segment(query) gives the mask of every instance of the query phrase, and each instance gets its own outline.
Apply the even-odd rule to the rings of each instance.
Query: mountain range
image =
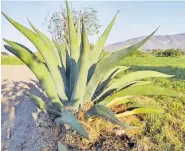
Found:
[[[171,48],[177,49],[175,48],[183,49],[184,51],[185,47],[185,33],[180,33],[182,34],[168,35],[160,35],[154,36],[145,44],[141,47],[141,50],[146,51],[146,50],[155,49],[161,49],[163,50]],[[140,41],[146,37],[147,36],[142,36],[144,37],[139,37],[130,39],[122,42],[119,42],[108,45],[104,47],[104,50],[110,52],[114,51],[119,48],[132,42],[133,41],[135,43]]]

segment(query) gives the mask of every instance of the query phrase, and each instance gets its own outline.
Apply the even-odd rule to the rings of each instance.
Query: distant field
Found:
[[[1,65],[24,65],[24,64],[21,60],[14,56],[2,56],[1,54]],[[41,59],[42,59],[40,55],[38,54],[36,54],[37,57]]]
[[[121,65],[134,66],[132,65],[143,66],[167,66],[180,67],[185,68],[185,57],[127,57],[127,58],[120,62],[119,64]],[[23,65],[24,63],[16,57],[14,56],[1,56],[1,65]],[[40,55],[36,55],[40,58],[41,59]]]
[[[123,65],[132,66],[134,65],[139,66],[167,66],[180,67],[185,68],[185,57],[127,57],[127,58],[120,62],[119,64]]]
[[[1,65],[24,65],[24,64],[21,60],[14,56],[1,56]]]

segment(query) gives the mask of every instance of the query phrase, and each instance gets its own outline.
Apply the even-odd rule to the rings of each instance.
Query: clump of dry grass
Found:
[[[39,118],[41,122],[39,124],[41,136],[43,137],[44,144],[43,145],[43,151],[47,151],[52,150],[54,151],[57,150],[57,146],[58,142],[59,141],[65,145],[70,149],[79,150],[85,149],[86,150],[96,150],[96,148],[100,149],[101,150],[121,150],[119,149],[129,150],[132,148],[136,147],[136,141],[132,139],[133,136],[138,134],[141,131],[138,129],[129,131],[129,136],[127,135],[125,130],[116,124],[114,124],[100,117],[92,118],[87,121],[84,119],[84,115],[87,110],[93,105],[92,102],[88,101],[88,102],[84,103],[80,110],[79,111],[75,113],[75,111],[71,110],[76,115],[78,119],[86,130],[89,136],[89,139],[87,139],[78,134],[75,130],[71,129],[68,125],[65,125],[65,129],[64,127],[56,126],[53,121],[49,117],[41,116]],[[127,123],[132,123],[132,121],[136,121],[140,120],[136,117],[134,116],[130,116],[125,118],[125,117],[120,120]],[[124,107],[118,107],[116,106],[110,109],[113,111],[113,110],[120,111],[124,109]]]
[[[84,117],[84,113],[93,105],[92,102],[88,101],[89,102],[84,103],[82,107],[78,113],[76,113],[78,119],[86,130],[89,136],[89,139],[84,138],[73,130],[72,129],[68,129],[65,136],[61,141],[70,148],[73,149],[81,149],[92,150],[96,148],[100,148],[103,150],[118,150],[120,149],[133,147],[135,146],[135,142],[131,141],[131,139],[126,135],[125,130],[121,128],[121,127],[106,120],[100,117],[92,118],[87,121],[85,121]]]
[[[89,136],[89,140],[83,137],[74,130],[69,127],[68,125],[62,126],[56,126],[54,122],[47,115],[43,116],[39,116],[40,121],[41,121],[38,126],[40,127],[40,134],[43,138],[43,151],[47,151],[52,150],[54,151],[58,149],[57,148],[58,141],[62,143],[70,149],[75,150],[83,150],[81,149],[90,150],[96,150],[97,148],[101,150],[111,150],[111,151],[123,149],[125,150],[129,150],[136,147],[136,141],[131,138],[136,138],[135,135],[137,135],[141,133],[140,129],[130,130],[128,132],[129,136],[127,135],[127,131],[126,131],[122,128],[116,124],[114,124],[100,117],[92,118],[87,121],[84,119],[84,115],[87,110],[93,105],[92,102],[88,101],[87,102],[83,104],[83,105],[79,111],[75,113],[75,111],[71,110],[77,117],[87,132]],[[137,124],[139,121],[138,117],[133,116],[129,116],[127,117],[121,118],[121,122],[132,123],[133,123],[134,120]],[[124,106],[120,107],[121,106],[115,106],[110,110],[114,111],[121,112],[121,110],[126,109]]]

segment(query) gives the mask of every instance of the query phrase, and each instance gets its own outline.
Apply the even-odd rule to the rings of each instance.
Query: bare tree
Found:
[[[47,25],[48,30],[56,40],[61,41],[63,36],[67,35],[68,31],[68,27],[67,20],[68,22],[67,16],[67,12],[65,8],[61,7],[61,10],[58,12],[53,13],[50,17],[49,14],[45,19],[45,23],[43,24]],[[90,6],[84,8],[79,11],[75,10],[74,8],[71,10],[73,18],[73,20],[76,27],[79,18],[82,19],[82,17],[86,26],[87,34],[90,35],[94,35],[99,33],[99,28],[100,30],[101,26],[97,17],[97,11],[91,7]]]

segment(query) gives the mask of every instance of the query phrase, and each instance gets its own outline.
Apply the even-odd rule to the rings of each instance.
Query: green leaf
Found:
[[[102,61],[100,61],[97,65],[93,75],[88,83],[85,95],[84,100],[91,100],[92,97],[99,83],[102,79],[116,64],[117,63],[133,52],[139,48],[151,38],[157,30],[157,28],[153,33],[146,38],[140,42],[127,48],[114,53]]]
[[[62,116],[62,113],[61,113],[64,109],[64,108],[63,106],[60,110],[54,106],[53,105],[52,103],[48,103],[46,107],[47,113],[55,116],[55,118],[58,117]]]
[[[67,146],[65,146],[61,143],[58,142],[58,151],[67,151],[69,150],[65,147]]]
[[[149,105],[141,104],[138,103],[133,101],[130,101],[127,105],[127,110],[131,110],[139,108],[149,108],[150,106]]]
[[[122,50],[129,47],[134,44],[135,41],[134,40],[125,45],[113,51],[114,52]]]
[[[116,17],[119,11],[118,11],[111,22],[103,33],[98,40],[95,45],[93,49],[90,53],[89,58],[90,56],[89,61],[89,69],[94,63],[95,65],[98,61],[103,49],[104,45],[106,41],[113,26],[116,19]]]
[[[4,39],[5,42],[12,46],[12,47],[5,45],[5,48],[16,56],[24,62],[35,75],[39,81],[42,85],[47,95],[58,108],[61,108],[63,105],[58,97],[54,83],[50,74],[48,71],[47,67],[43,63],[39,61],[29,52],[25,46],[23,47],[20,45],[11,41]]]
[[[111,101],[117,99],[117,100],[121,99],[130,98],[128,97],[143,96],[168,96],[181,97],[185,96],[184,94],[173,91],[175,90],[166,89],[168,88],[163,88],[155,86],[147,85],[137,85],[139,86],[135,86],[124,89],[114,94],[101,102],[101,104],[106,104]]]
[[[132,101],[128,100],[129,99],[116,99],[114,100],[113,100],[106,104],[106,107],[109,107],[120,104],[126,104]],[[104,104],[100,102],[99,104]]]
[[[94,116],[98,116],[108,119],[112,122],[117,124],[126,129],[129,129],[134,128],[126,124],[121,122],[115,115],[111,110],[106,107],[102,105],[95,105],[93,106],[86,112],[84,116],[86,120],[87,120],[92,117]]]
[[[81,38],[81,21],[79,20],[81,20],[80,16],[78,20],[77,31],[77,37],[79,46],[80,48]]]
[[[45,62],[51,74],[53,80],[55,84],[58,94],[62,101],[67,101],[68,99],[65,93],[64,86],[64,84],[62,78],[58,69],[58,64],[56,59],[54,55],[53,56],[53,51],[51,51],[50,46],[49,48],[47,43],[46,45],[46,41],[43,40],[44,38],[37,35],[29,29],[23,26],[17,22],[13,20],[9,17],[3,13],[2,13],[9,22],[16,28],[26,37],[30,40],[39,51],[44,59]]]
[[[140,85],[144,86],[142,85],[148,85],[152,83],[151,81],[133,81],[135,82],[131,85],[129,86],[131,87]]]
[[[116,115],[116,117],[122,117],[130,115],[139,114],[153,113],[158,114],[156,113],[160,114],[158,113],[163,113],[163,111],[159,109],[151,108],[139,108],[129,111],[124,112]]]
[[[81,49],[80,66],[79,73],[77,81],[74,88],[73,94],[71,100],[71,102],[73,102],[75,107],[77,107],[81,104],[83,103],[83,97],[85,92],[87,80],[88,72],[88,65],[87,67],[88,62],[87,57],[88,57],[88,53],[90,49],[90,48],[86,32],[85,27],[83,22],[82,29],[82,36],[81,45],[82,45],[81,47],[82,51]]]
[[[63,41],[66,53],[66,77],[68,78],[69,84],[68,84],[70,88],[70,60],[71,62],[70,54],[70,50],[68,45],[64,37],[63,40]],[[72,93],[72,92],[71,91],[71,93]]]
[[[105,80],[112,74],[114,74],[111,76],[111,80],[113,78],[121,72],[126,70],[130,68],[131,67],[121,66],[117,66],[113,68],[105,75],[106,76],[102,79]]]
[[[69,56],[70,56],[70,51],[69,46],[65,38],[63,38],[63,41],[66,49],[66,53],[67,51]]]
[[[115,79],[115,82],[114,80],[110,86],[109,86],[107,90],[114,89],[120,90],[121,89],[129,84],[129,83],[140,80],[147,78],[163,77],[167,78],[175,76],[173,75],[169,75],[165,74],[155,71],[150,71],[144,70],[146,71],[138,71],[126,74],[127,75],[124,75],[118,79]]]
[[[69,82],[66,76],[66,66],[67,62],[66,58],[67,56],[65,48],[61,45],[63,44],[58,44],[57,41],[56,42],[53,38],[53,42],[56,47],[60,58],[60,62],[61,62],[59,67],[58,67],[60,71],[64,84],[66,95],[67,93],[68,99],[70,96],[69,89],[68,84],[69,86]]]
[[[102,93],[103,89],[110,83],[111,83],[112,79],[121,72],[128,69],[129,67],[122,66],[118,66],[114,68],[108,72],[98,86],[96,90],[94,95],[95,97],[93,97],[93,101],[94,99],[95,98],[96,98],[95,101],[100,98],[96,96],[98,96]]]
[[[31,100],[31,101],[37,105],[37,107],[41,109],[42,111],[47,112],[46,109],[46,104],[43,100],[43,99],[39,97],[34,95],[26,94]]]
[[[127,86],[138,83],[137,80],[139,80],[147,78],[162,77],[167,77],[165,78],[171,77],[174,75],[169,75],[154,71],[149,71],[145,70],[143,71],[138,71],[126,74],[121,77],[117,79],[114,79],[111,84],[107,86],[99,97],[103,96],[105,94],[110,91],[118,91]]]
[[[62,113],[62,116],[55,119],[55,122],[59,125],[63,124],[67,124],[69,125],[79,133],[83,136],[88,139],[88,135],[84,128],[83,128],[81,124],[78,120],[70,111],[66,110],[65,109]]]
[[[52,78],[53,76],[53,81],[54,81],[58,91],[58,95],[59,95],[61,99],[66,97],[66,93],[68,92],[67,82],[65,73],[64,66],[62,63],[61,57],[60,59],[59,53],[55,45],[45,34],[41,32],[35,27],[34,27],[32,23],[31,23],[28,19],[29,23],[33,29],[39,36],[47,46],[53,54],[54,57],[57,62],[57,66],[56,70],[53,71],[55,72],[50,71],[53,70],[53,69],[49,68]],[[65,99],[62,101],[67,102],[68,99]],[[56,74],[54,75],[53,73],[54,73]],[[65,90],[65,92],[62,91]],[[58,80],[60,79],[61,81]],[[60,76],[59,74],[60,72]]]
[[[61,68],[61,62],[58,51],[57,50],[55,46],[52,42],[45,34],[40,31],[28,20],[29,23],[32,28],[39,36],[45,44],[47,47],[48,45],[48,47],[53,54],[53,55],[55,58],[57,62],[57,66],[58,64]]]
[[[65,69],[66,71],[66,51],[64,47],[63,48],[62,44],[59,44],[56,40],[52,39],[52,40],[54,44],[57,49],[60,59],[61,63],[61,67],[62,65]]]
[[[73,19],[69,6],[68,1],[66,1],[67,14],[68,18],[69,35],[70,49],[70,58],[71,56],[70,65],[70,73],[71,71],[70,78],[70,91],[72,92],[74,88],[74,86],[76,82],[79,70],[79,63],[80,51],[77,38],[76,32],[74,24]]]

